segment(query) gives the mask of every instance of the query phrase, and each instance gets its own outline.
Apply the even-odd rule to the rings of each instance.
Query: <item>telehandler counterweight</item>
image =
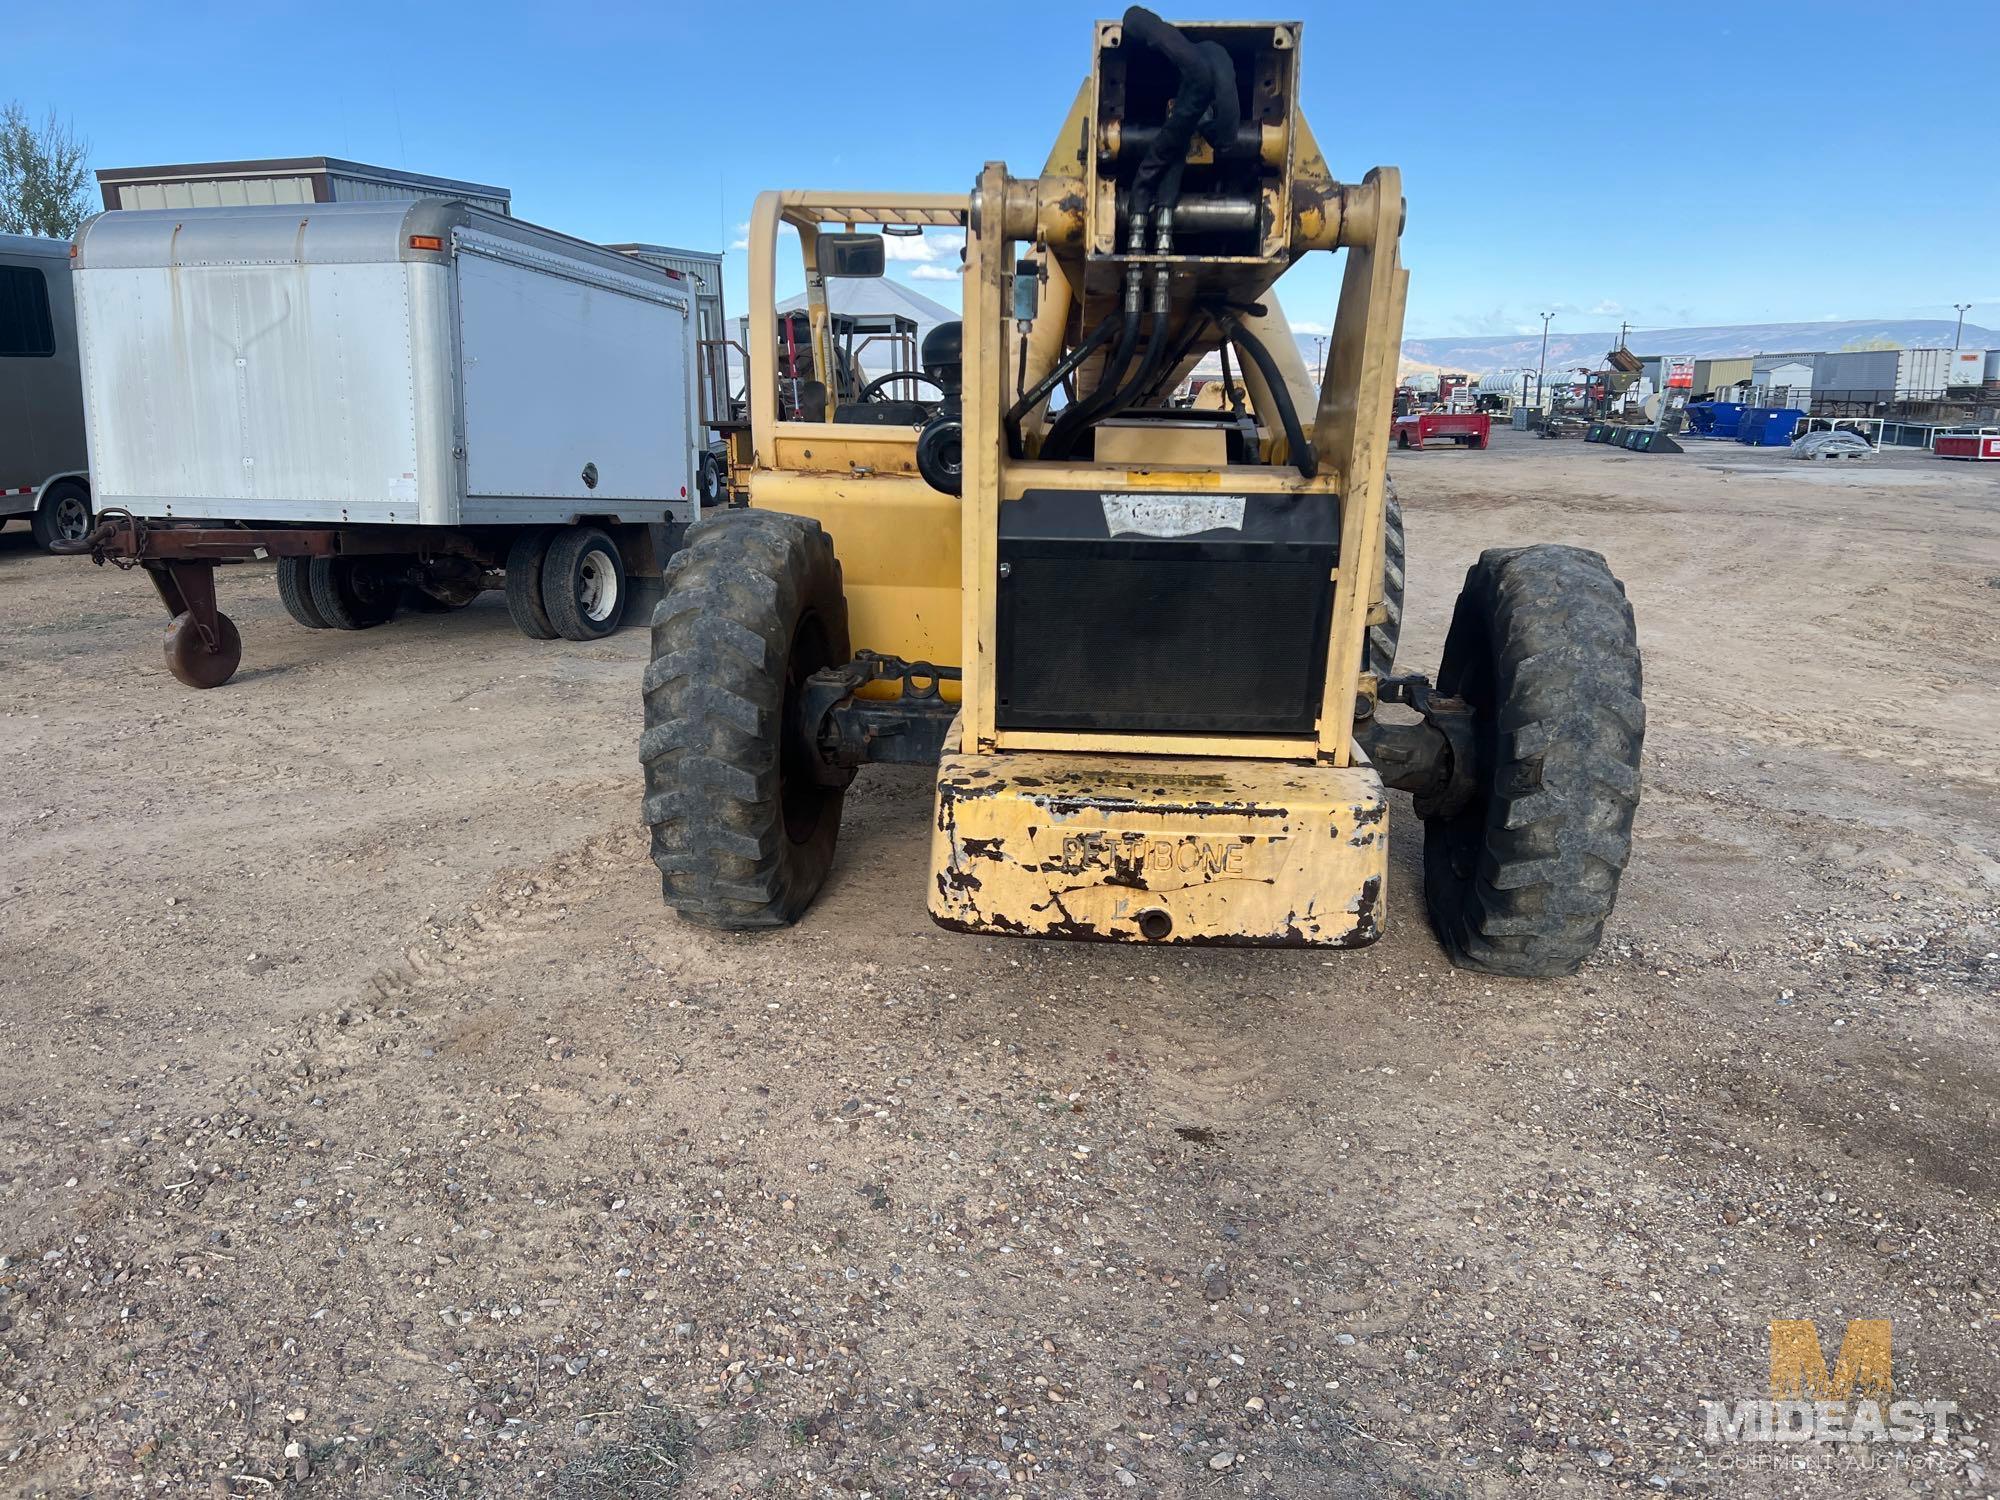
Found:
[[[1596,553],[1551,545],[1488,551],[1467,575],[1437,681],[1392,675],[1404,584],[1402,522],[1384,472],[1407,282],[1397,254],[1405,208],[1395,168],[1338,182],[1299,110],[1300,25],[1166,22],[1137,6],[1094,29],[1093,66],[1038,176],[1020,178],[989,162],[967,198],[769,192],[752,216],[751,427],[736,456],[747,507],[704,520],[670,569],[646,682],[647,815],[668,900],[689,919],[736,929],[796,921],[828,875],[845,784],[869,760],[937,761],[928,906],[939,923],[965,931],[1179,943],[1354,946],[1375,940],[1384,923],[1389,787],[1408,791],[1426,828],[1425,889],[1434,925],[1455,963],[1513,975],[1570,972],[1597,944],[1629,852],[1643,732],[1639,654],[1624,592]],[[826,278],[883,272],[883,235],[963,228],[963,323],[932,330],[919,372],[893,371],[849,400],[810,391],[777,420],[775,243],[788,223],[804,254],[815,370],[832,370]],[[1272,287],[1296,261],[1320,251],[1345,259],[1325,376],[1315,389]],[[1221,360],[1223,402],[1176,407],[1171,394],[1206,356]]]

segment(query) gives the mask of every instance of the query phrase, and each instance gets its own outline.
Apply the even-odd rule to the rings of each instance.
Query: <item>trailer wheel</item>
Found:
[[[310,559],[309,573],[314,608],[329,627],[345,630],[372,628],[387,622],[395,613],[400,599],[401,581],[399,570],[373,558],[332,557]]]
[[[851,653],[841,572],[831,541],[817,521],[760,510],[725,510],[701,523],[666,569],[666,596],[653,617],[650,665],[644,678],[645,726],[640,749],[646,784],[645,814],[666,900],[689,922],[736,931],[775,927],[797,921],[819,891],[832,864],[845,790],[816,776],[816,750],[797,721],[799,693],[814,671],[849,660]]]
[[[215,615],[219,650],[209,651],[190,613],[185,611],[174,615],[163,636],[163,653],[167,668],[174,677],[185,685],[199,690],[219,687],[233,675],[241,661],[242,645],[238,629],[227,615],[217,611]]]
[[[49,485],[31,519],[30,527],[34,544],[46,551],[57,541],[79,541],[90,534],[93,522],[90,489],[78,480],[61,480]]]
[[[610,635],[622,622],[628,595],[626,570],[616,544],[601,530],[588,527],[570,527],[558,532],[549,545],[542,570],[541,587],[543,610],[559,635],[571,641],[591,641]]]
[[[510,615],[520,632],[531,639],[546,640],[557,638],[557,632],[544,609],[542,597],[542,576],[549,544],[555,528],[535,527],[519,533],[510,546],[505,565],[505,594]]]
[[[295,622],[308,629],[326,629],[329,623],[320,615],[313,599],[308,558],[285,557],[277,560],[277,584],[280,600],[287,613]]]
[[[1426,821],[1425,888],[1431,919],[1450,959],[1461,968],[1534,979],[1573,973],[1598,944],[1631,851],[1631,828],[1639,797],[1644,721],[1641,663],[1632,612],[1621,585],[1598,553],[1564,545],[1487,550],[1470,569],[1447,636],[1438,682],[1440,692],[1466,699],[1474,711],[1478,793],[1462,810]]]
[[[701,506],[706,507],[722,504],[728,497],[724,466],[720,457],[712,451],[704,451],[700,456],[697,475],[698,493]]]

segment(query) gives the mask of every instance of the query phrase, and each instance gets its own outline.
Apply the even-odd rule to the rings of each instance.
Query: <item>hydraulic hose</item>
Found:
[[[1101,319],[1086,338],[1055,364],[1044,378],[1020,397],[1005,416],[1005,426],[1012,456],[1018,459],[1025,456],[1020,424],[1027,415],[1044,400],[1099,347],[1120,330],[1122,314],[1116,311]]]
[[[1258,365],[1272,394],[1294,464],[1303,478],[1310,479],[1317,475],[1317,452],[1306,438],[1288,387],[1268,349],[1227,310],[1217,310],[1215,316],[1225,331],[1247,356]]]
[[[1110,402],[1092,417],[1093,426],[1127,410],[1156,377],[1168,342],[1170,269],[1163,260],[1155,266],[1150,328],[1143,357],[1134,376],[1116,391]],[[1172,206],[1163,204],[1158,210],[1154,250],[1163,257],[1172,250]]]
[[[1138,265],[1128,265],[1125,280],[1122,320],[1117,347],[1106,364],[1094,389],[1080,401],[1065,408],[1044,438],[1041,457],[1057,460],[1067,459],[1077,433],[1092,423],[1118,392],[1134,353],[1141,320],[1140,304],[1141,270]]]
[[[1177,199],[1189,145],[1201,120],[1215,105],[1226,81],[1229,144],[1233,150],[1238,111],[1233,65],[1222,47],[1197,46],[1178,29],[1149,10],[1135,5],[1127,9],[1121,23],[1125,37],[1157,52],[1175,69],[1179,79],[1171,109],[1144,153],[1131,181],[1132,209],[1139,217],[1148,217],[1156,203],[1173,204]]]

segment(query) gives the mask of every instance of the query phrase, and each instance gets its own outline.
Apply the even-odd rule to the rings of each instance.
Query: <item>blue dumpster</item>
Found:
[[[1797,409],[1752,406],[1742,410],[1735,441],[1751,446],[1783,446],[1791,443],[1796,427],[1805,414]]]
[[[1702,402],[1714,419],[1714,436],[1721,438],[1733,438],[1743,425],[1744,413],[1751,409],[1740,402]]]

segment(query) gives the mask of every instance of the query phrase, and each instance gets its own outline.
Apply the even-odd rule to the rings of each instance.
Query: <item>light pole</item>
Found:
[[[1536,405],[1539,410],[1543,403],[1543,379],[1546,361],[1549,325],[1553,317],[1552,311],[1541,314],[1543,323],[1541,352],[1537,370],[1536,389]]]
[[[1325,351],[1327,340],[1325,336],[1315,336],[1317,369],[1316,378],[1323,382],[1325,371]]]
[[[1953,349],[1959,350],[1962,337],[1964,314],[1973,304],[1954,304],[1957,315],[1957,329],[1955,333]]]

